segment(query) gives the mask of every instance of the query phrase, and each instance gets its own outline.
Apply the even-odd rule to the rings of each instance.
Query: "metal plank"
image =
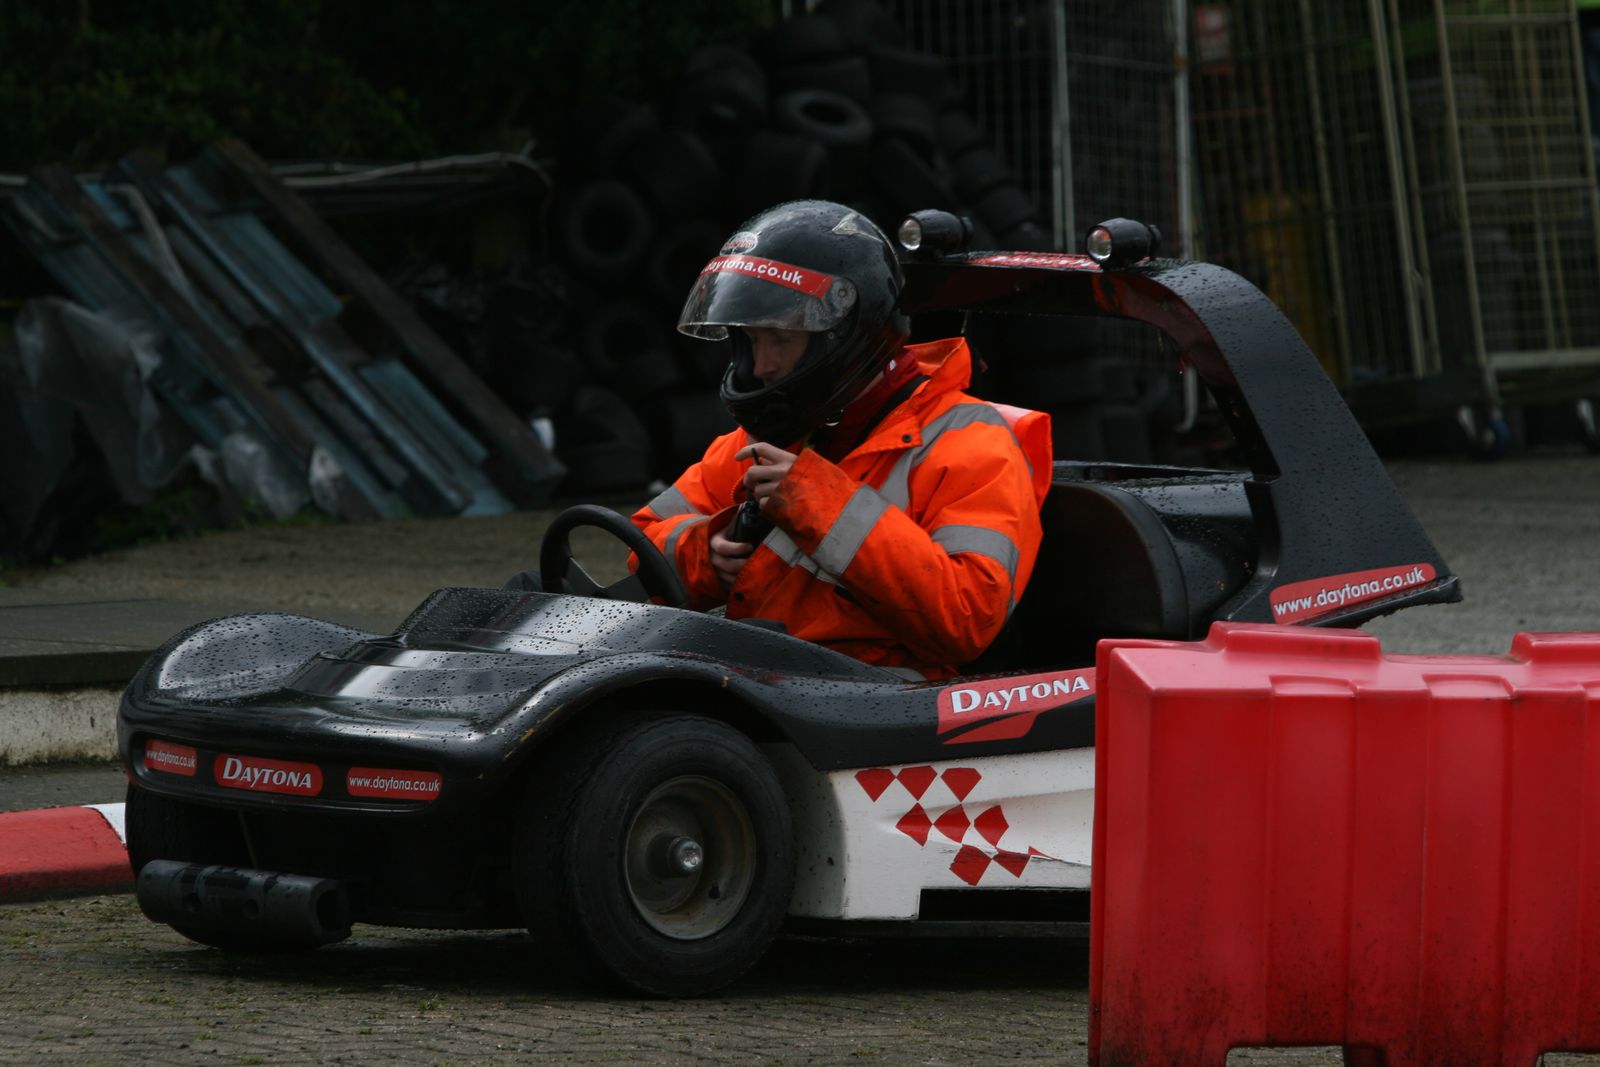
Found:
[[[434,491],[446,512],[457,513],[472,499],[455,472],[449,471],[397,413],[356,372],[355,367],[369,358],[330,320],[309,323],[276,288],[275,279],[262,275],[251,260],[233,246],[226,235],[190,203],[175,182],[139,159],[125,158],[117,165],[150,199],[173,218],[254,305],[291,338],[371,426],[374,432]]]
[[[220,308],[229,320],[229,325],[242,335],[265,325],[265,321],[240,291],[224,276],[218,273],[203,252],[182,229],[173,227],[168,234],[168,241],[178,261],[193,284],[200,285],[207,297]]]
[[[300,393],[281,386],[277,393],[280,403],[314,440],[318,448],[332,458],[342,472],[343,480],[357,486],[364,495],[373,501],[377,518],[394,519],[406,517],[410,510],[400,497],[381,484],[378,477],[370,468],[365,457],[347,446],[337,433],[326,424]]]
[[[212,222],[234,248],[249,262],[259,265],[273,280],[276,288],[307,321],[336,320],[344,310],[341,301],[275,238],[254,215],[234,213],[214,216]]]
[[[411,479],[408,469],[389,455],[362,421],[325,382],[312,378],[301,384],[300,391],[322,417],[330,423],[372,466],[378,476],[403,495]]]
[[[130,284],[162,326],[175,335],[185,336],[220,377],[229,393],[303,470],[309,467],[314,444],[302,427],[291,417],[268,387],[263,362],[242,339],[230,344],[207,321],[101,212],[71,173],[59,165],[33,170],[29,179],[54,200],[80,232]],[[345,482],[336,494],[339,513],[352,518],[376,518],[380,513],[374,503]]]
[[[244,183],[281,224],[292,230],[318,260],[374,317],[394,334],[399,346],[419,372],[467,414],[474,427],[511,463],[518,477],[512,495],[523,505],[545,502],[566,471],[525,424],[422,321],[312,210],[272,176],[265,163],[241,142],[229,137],[211,146],[207,156]]]
[[[362,376],[394,405],[407,413],[413,420],[429,427],[432,436],[443,446],[454,450],[465,463],[478,467],[488,456],[488,452],[480,442],[461,427],[415,377],[403,363],[393,359],[380,359],[359,368]]]
[[[367,364],[359,369],[365,379],[414,425],[428,427],[430,444],[444,453],[447,461],[455,466],[473,499],[460,513],[473,516],[503,514],[512,510],[512,506],[479,467],[488,454],[484,447],[462,428],[401,362],[391,359]]]

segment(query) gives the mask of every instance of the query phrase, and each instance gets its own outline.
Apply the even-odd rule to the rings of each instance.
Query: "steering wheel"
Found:
[[[544,534],[539,555],[539,573],[536,585],[530,572],[523,572],[506,583],[506,588],[562,593],[616,600],[643,602],[656,597],[670,606],[683,607],[689,602],[686,589],[670,562],[648,537],[626,517],[610,509],[594,505],[580,504],[567,508],[552,521]],[[602,586],[575,560],[570,543],[570,532],[581,527],[595,527],[613,535],[635,554],[639,562],[636,572],[608,586]]]

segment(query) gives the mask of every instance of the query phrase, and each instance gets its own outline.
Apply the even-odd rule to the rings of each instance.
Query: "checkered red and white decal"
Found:
[[[941,837],[960,847],[948,870],[968,885],[976,886],[992,865],[1020,880],[1032,857],[1051,858],[1036,848],[1001,847],[1010,825],[1000,803],[977,805],[969,812],[966,800],[983,776],[975,767],[950,767],[938,772],[931,766],[909,766],[896,771],[886,768],[868,768],[855,773],[855,779],[873,803],[900,804],[909,798],[912,803],[895,824],[895,828],[921,846],[926,846],[931,838]],[[931,798],[931,789],[937,781],[955,799],[955,804],[939,805]]]

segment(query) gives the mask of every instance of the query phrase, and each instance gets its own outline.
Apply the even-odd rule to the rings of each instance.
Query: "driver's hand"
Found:
[[[756,546],[752,544],[737,542],[725,537],[725,528],[711,533],[709,540],[709,554],[711,564],[724,590],[730,589]]]
[[[743,483],[747,490],[764,509],[779,484],[787,475],[797,459],[797,455],[765,442],[756,442],[739,451],[734,458],[738,460],[752,458],[754,462],[744,475]]]

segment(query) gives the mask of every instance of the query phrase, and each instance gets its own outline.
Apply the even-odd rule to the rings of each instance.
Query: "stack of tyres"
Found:
[[[532,404],[553,418],[557,451],[574,471],[564,489],[569,494],[626,489],[623,479],[671,479],[733,423],[713,397],[728,360],[722,346],[683,337],[673,330],[679,306],[699,270],[743,219],[782,201],[822,196],[851,204],[891,233],[905,213],[929,207],[954,211],[973,219],[975,247],[1046,251],[1050,246],[1036,208],[965,103],[943,57],[907,48],[901,27],[875,0],[831,0],[747,42],[706,44],[688,56],[670,98],[657,107],[614,98],[593,102],[577,114],[564,158],[558,161],[558,189],[547,227],[551,255],[579,293],[567,332],[542,339],[537,359],[565,382],[561,408]],[[1037,406],[1066,404],[1061,454],[1148,458],[1142,425],[1131,433],[1135,397],[1122,388],[1109,359],[1063,369],[1018,369],[1014,389]],[[629,409],[635,417],[608,433],[594,421],[598,413]],[[582,361],[582,382],[569,382],[573,354]],[[502,358],[527,359],[527,352],[508,352]],[[573,397],[584,389],[581,414]]]

